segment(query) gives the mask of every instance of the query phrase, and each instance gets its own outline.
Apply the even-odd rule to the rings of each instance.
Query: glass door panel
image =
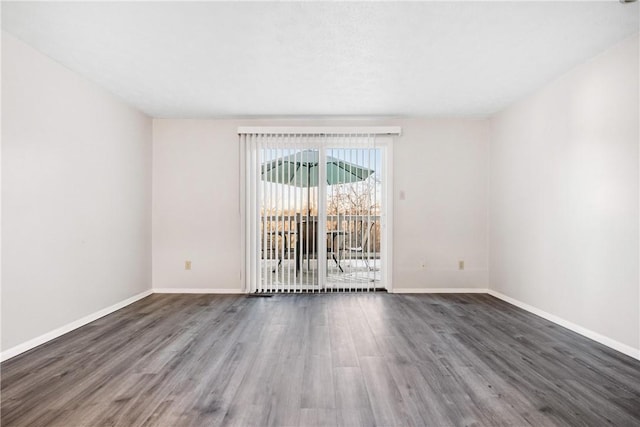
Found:
[[[260,152],[262,169],[261,173],[260,192],[262,196],[260,208],[261,222],[261,251],[262,287],[268,292],[294,292],[315,291],[318,286],[318,247],[317,243],[318,223],[318,161],[319,153],[317,149],[293,149],[274,141],[273,145],[262,148]]]
[[[330,290],[372,290],[381,286],[380,241],[382,202],[382,157],[381,148],[354,146],[348,148],[340,147],[327,149],[327,166],[326,217],[327,249],[328,260],[326,286]]]

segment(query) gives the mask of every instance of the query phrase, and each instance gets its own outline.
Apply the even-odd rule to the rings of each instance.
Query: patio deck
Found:
[[[310,259],[308,265],[305,259],[301,271],[296,275],[295,259],[284,259],[278,268],[279,259],[261,261],[262,271],[266,276],[265,288],[272,291],[299,292],[307,292],[325,290],[343,291],[379,288],[381,284],[380,259],[369,259],[369,268],[362,259],[353,259],[341,259],[340,264],[343,270],[342,272],[331,258],[327,260],[327,283],[322,288],[318,288],[318,280],[317,259]]]

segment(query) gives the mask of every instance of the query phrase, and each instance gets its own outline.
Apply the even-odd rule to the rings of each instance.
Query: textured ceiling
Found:
[[[638,3],[624,5],[616,1],[597,2],[317,3],[208,3],[166,2],[62,3],[2,2],[2,25],[3,29],[154,117],[353,116],[482,116],[498,111],[558,76],[639,30]]]

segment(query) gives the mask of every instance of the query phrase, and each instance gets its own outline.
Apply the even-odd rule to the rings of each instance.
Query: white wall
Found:
[[[394,272],[393,285],[395,289],[451,288],[486,288],[488,280],[487,227],[487,200],[488,120],[385,120],[369,121],[293,120],[186,120],[156,119],[153,128],[153,287],[163,289],[214,289],[232,291],[242,289],[240,277],[241,259],[238,126],[267,125],[329,126],[388,125],[402,125],[403,135],[397,139],[394,149],[395,201],[394,222]],[[184,270],[184,260],[192,260],[192,271]],[[465,259],[465,271],[458,271],[459,259]],[[406,200],[398,200],[399,190],[405,191]],[[426,261],[426,269],[421,269],[421,261]]]
[[[395,208],[394,213],[394,289],[488,288],[488,204],[488,121],[455,119],[431,120],[402,120],[403,135],[397,142],[394,152]],[[399,191],[405,191],[406,200],[399,200]],[[458,270],[458,263],[464,260],[464,270]],[[421,262],[426,262],[426,269],[421,268]]]
[[[537,93],[495,116],[491,121],[490,172],[490,288],[503,294],[635,349],[640,348],[639,243],[639,97],[638,36],[614,47],[575,69]]]
[[[102,89],[78,76],[9,35],[2,33],[2,351],[7,350],[149,289],[151,282],[150,224],[151,216],[151,119],[120,101]]]
[[[241,260],[240,243],[239,160],[238,139],[234,122],[207,120],[156,120],[153,124],[153,288],[207,289],[216,288],[232,292],[240,289],[240,268]],[[184,270],[184,260],[192,260],[192,271]]]

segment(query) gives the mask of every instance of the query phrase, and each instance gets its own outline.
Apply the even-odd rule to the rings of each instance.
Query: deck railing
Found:
[[[380,215],[344,214],[330,215],[326,216],[327,250],[330,254],[341,251],[340,255],[345,258],[349,258],[353,248],[362,248],[361,258],[363,252],[370,259],[379,258],[380,246]],[[293,259],[298,238],[299,223],[317,223],[318,217],[299,214],[291,215],[263,215],[260,219],[262,258],[274,260]]]

